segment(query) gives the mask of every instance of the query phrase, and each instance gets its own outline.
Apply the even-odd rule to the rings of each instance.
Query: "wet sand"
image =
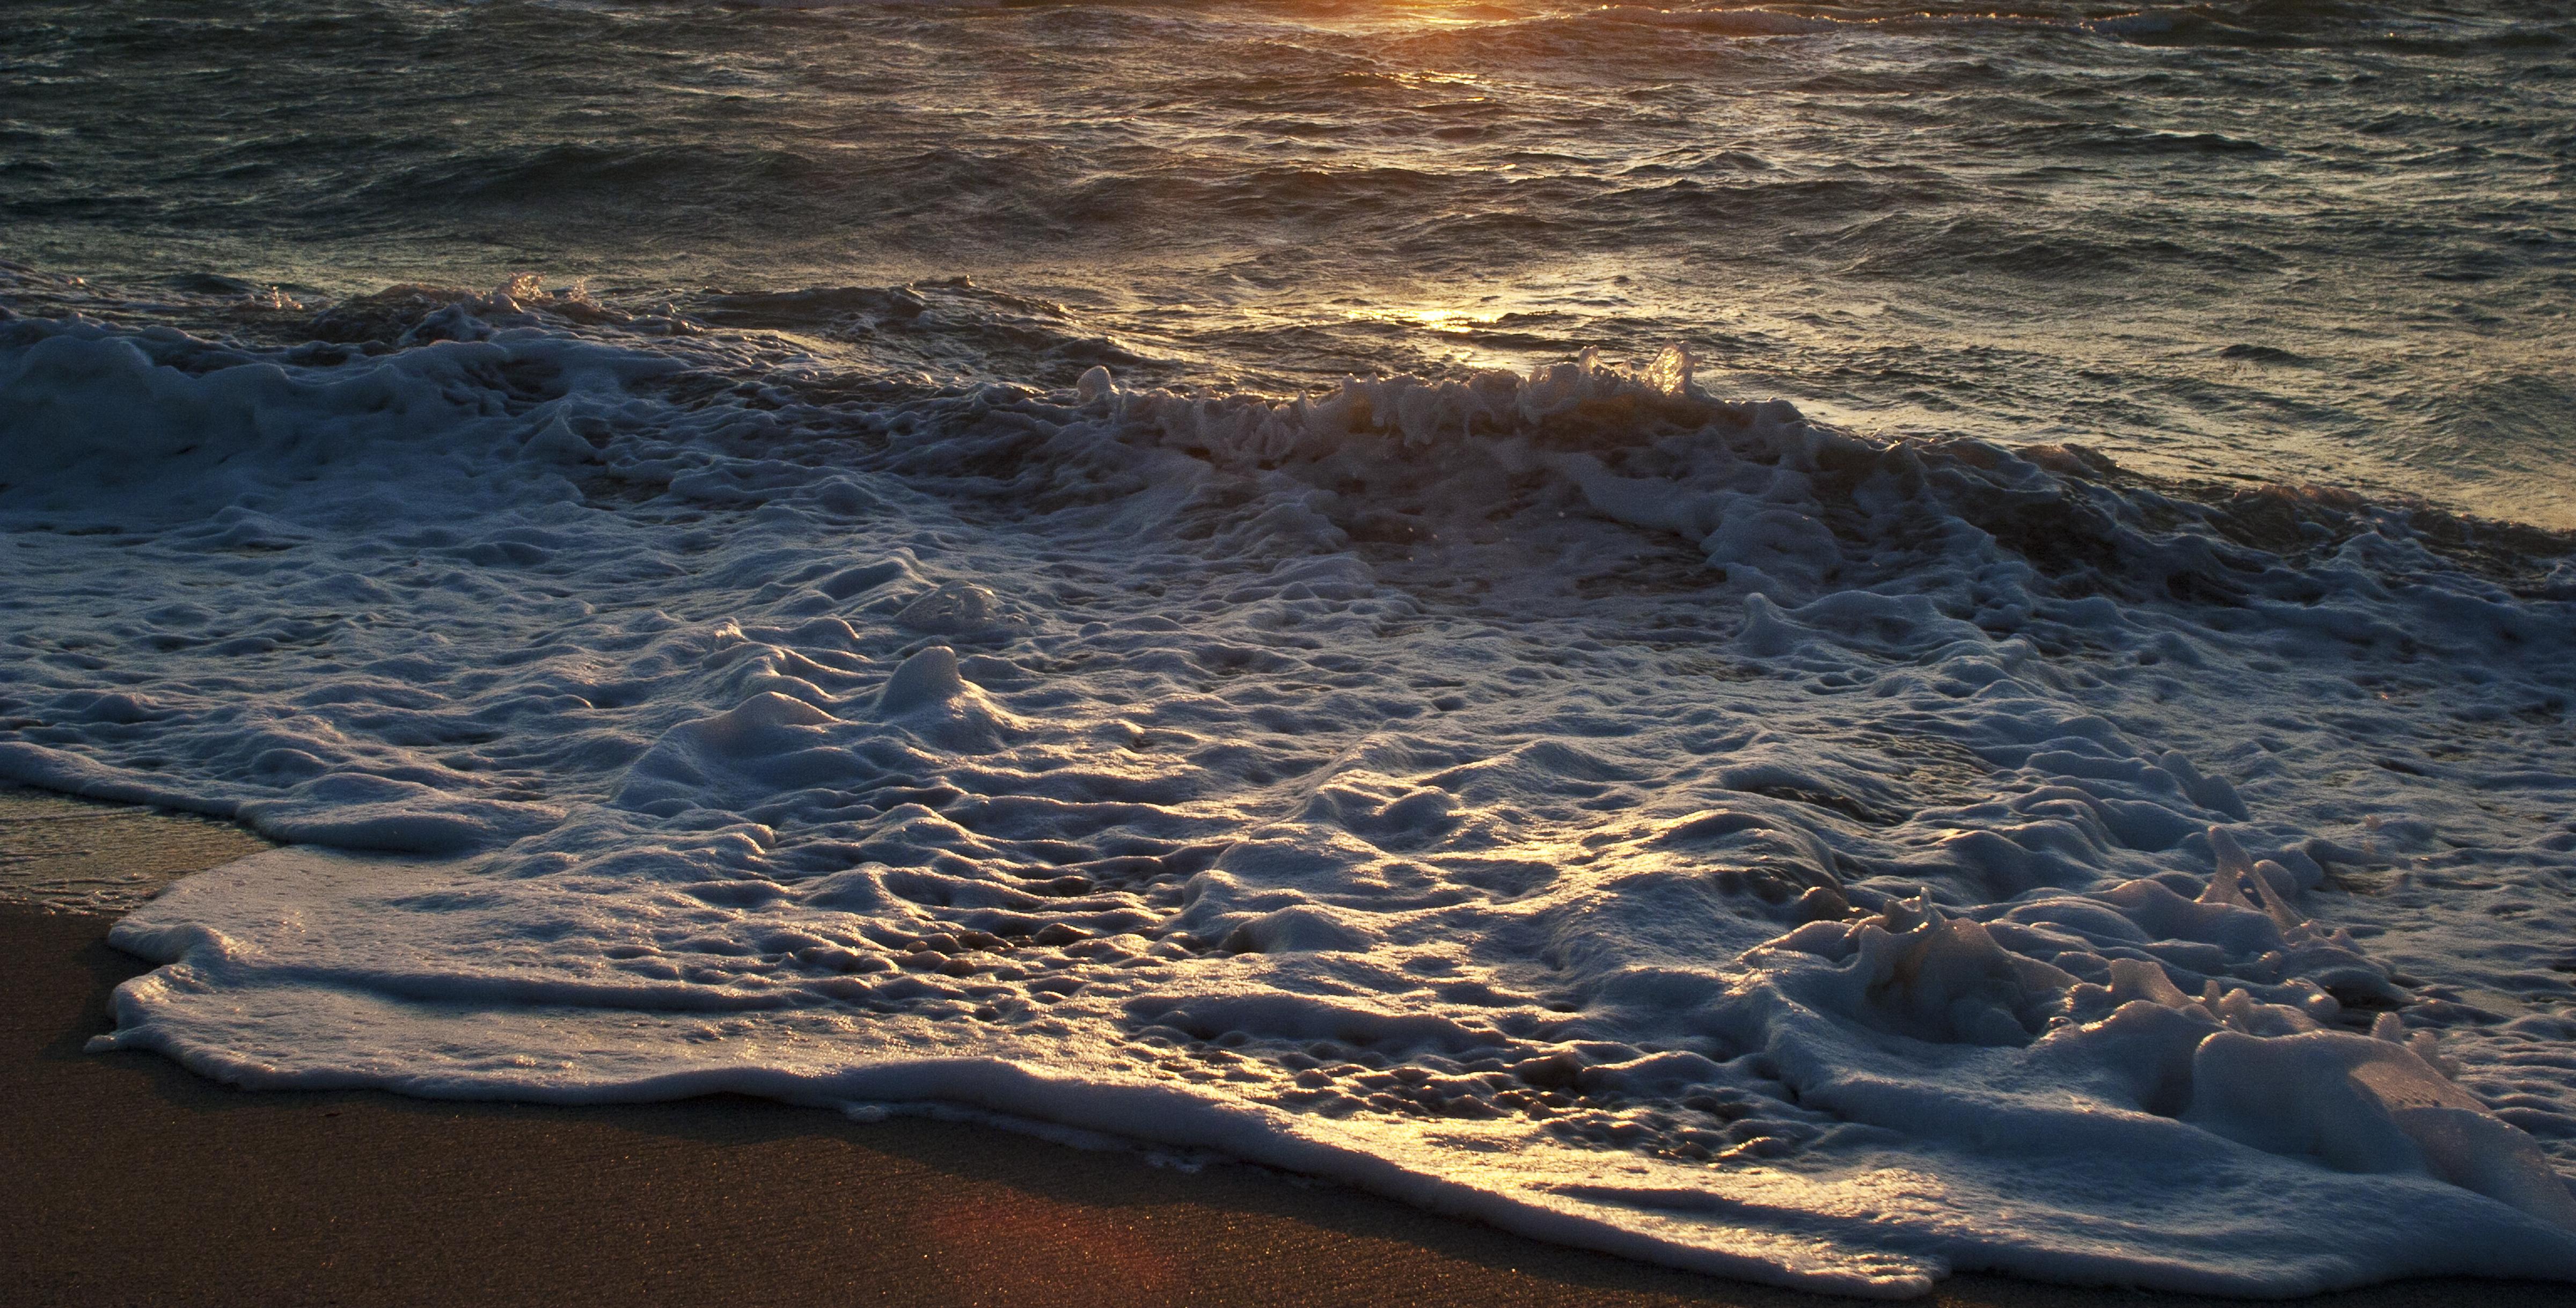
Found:
[[[416,1101],[374,1092],[243,1093],[200,1079],[151,1054],[83,1054],[85,1039],[105,1028],[108,991],[145,965],[105,946],[106,915],[0,906],[0,1097],[7,1182],[0,1185],[0,1304],[691,1303],[994,1305],[1732,1305],[1821,1308],[1853,1302],[1739,1284],[1541,1244],[1343,1189],[1230,1165],[1184,1173],[1130,1153],[1089,1153],[975,1125],[912,1120],[857,1125],[830,1113],[737,1098],[585,1109]],[[51,876],[47,858],[178,875],[258,844],[202,823],[16,793],[0,809],[0,855],[23,885]],[[2564,1305],[2576,1297],[2567,1286],[2457,1280],[2412,1282],[2302,1301],[2317,1308]],[[1923,1302],[2003,1308],[2170,1308],[2230,1302],[1960,1276]]]

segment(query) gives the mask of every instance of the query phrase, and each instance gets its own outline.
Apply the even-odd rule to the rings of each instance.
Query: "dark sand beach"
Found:
[[[240,1093],[147,1054],[83,1054],[84,1041],[106,1027],[108,993],[144,965],[104,944],[111,917],[0,906],[0,1096],[5,1096],[9,1185],[0,1186],[0,1302],[15,1304],[637,1303],[1224,1304],[1828,1305],[1845,1301],[1739,1284],[1536,1243],[1347,1190],[1230,1165],[1183,1172],[1129,1153],[1087,1152],[968,1124],[910,1120],[858,1125],[832,1114],[737,1098],[585,1109],[414,1101],[380,1093]],[[212,824],[14,792],[0,816],[0,848],[21,885],[99,859],[174,876],[255,843]],[[1958,1276],[1927,1301],[1947,1305],[2173,1308],[2224,1301]],[[2505,1308],[2567,1303],[2563,1285],[2421,1280],[2306,1300],[2320,1308],[2378,1308],[2471,1302]]]

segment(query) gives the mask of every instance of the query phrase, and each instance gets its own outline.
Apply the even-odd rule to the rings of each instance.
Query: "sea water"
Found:
[[[871,1116],[928,1105],[1241,1157],[1668,1264],[1858,1294],[1907,1295],[1954,1270],[2270,1295],[2439,1271],[2576,1278],[2576,727],[2576,503],[2568,495],[2572,21],[2515,7],[2282,4],[1941,14],[1916,7],[448,4],[16,5],[0,71],[0,779],[226,816],[288,843],[130,906],[113,939],[166,965],[119,990],[112,1036],[231,1082],[581,1103],[742,1091]]]

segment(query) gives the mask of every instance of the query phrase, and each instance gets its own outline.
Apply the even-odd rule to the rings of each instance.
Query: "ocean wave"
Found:
[[[1620,4],[1500,18],[1497,23],[1559,27],[1652,28],[1750,40],[1845,35],[1948,39],[1988,31],[2045,29],[2077,36],[2141,44],[2215,48],[2372,47],[2444,52],[2557,47],[2570,37],[2553,19],[2507,11],[2428,14],[2401,6],[2318,0],[2246,0],[2242,2],[2149,6],[2123,12],[2102,5],[2047,3],[2000,9],[1985,5],[1738,3],[1674,6]]]
[[[637,312],[523,282],[475,295],[411,286],[313,311],[239,310],[331,339],[258,344],[91,316],[0,320],[0,515],[20,568],[0,654],[0,776],[68,792],[189,806],[304,844],[188,879],[117,926],[115,941],[165,965],[118,990],[112,1047],[156,1049],[226,1081],[580,1103],[733,1091],[826,1105],[935,1100],[1325,1174],[1547,1238],[1808,1288],[1902,1296],[1964,1268],[2198,1291],[2289,1294],[2436,1271],[2576,1277],[2575,1082],[2543,1054],[2571,1034],[2519,959],[2562,946],[2569,913],[2532,888],[2576,872],[2576,828],[2546,814],[2569,789],[2576,539],[2318,488],[2221,489],[2142,477],[2080,447],[1862,438],[1777,401],[1720,399],[1689,350],[1269,395],[1123,380],[1094,363],[1058,386],[953,383],[838,364],[821,343],[941,332],[968,309],[1055,340],[1083,337],[1065,306],[956,284],[733,293]]]

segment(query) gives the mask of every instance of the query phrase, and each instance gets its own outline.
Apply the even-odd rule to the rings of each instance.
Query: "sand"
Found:
[[[854,1124],[831,1113],[734,1098],[590,1109],[415,1101],[378,1093],[239,1093],[146,1054],[83,1054],[84,1040],[105,1027],[108,991],[144,965],[105,946],[107,915],[0,905],[0,1077],[7,1183],[0,1186],[0,1304],[749,1302],[953,1305],[1164,1304],[1831,1305],[1850,1302],[1748,1286],[1541,1244],[1338,1188],[1227,1164],[1187,1172],[1130,1152],[1085,1152],[975,1125],[917,1120]],[[141,868],[172,877],[258,847],[256,839],[208,823],[19,793],[0,797],[0,861],[20,888]],[[2472,1302],[2504,1308],[2569,1303],[2568,1286],[2423,1280],[2303,1301],[2321,1308],[2379,1308]],[[2162,1308],[2225,1302],[1964,1276],[1943,1284],[1930,1302],[1953,1305]]]

